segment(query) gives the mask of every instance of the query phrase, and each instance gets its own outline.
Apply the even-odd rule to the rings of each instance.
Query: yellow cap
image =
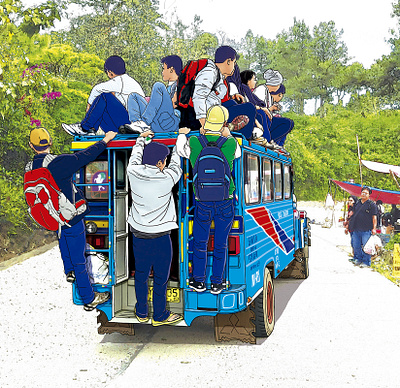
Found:
[[[41,127],[38,127],[31,130],[30,135],[30,142],[36,149],[41,150],[45,149],[51,145],[51,137],[49,133],[46,129]]]
[[[216,132],[221,130],[224,123],[228,120],[229,114],[228,110],[224,107],[220,105],[215,105],[210,108],[209,108],[207,112],[205,126],[204,124],[204,129],[208,131],[209,130]]]

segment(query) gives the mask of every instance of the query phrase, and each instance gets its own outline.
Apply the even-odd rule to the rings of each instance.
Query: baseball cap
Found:
[[[41,151],[47,148],[51,145],[51,137],[49,133],[46,129],[41,127],[38,127],[31,130],[30,135],[30,143],[34,146],[36,150]]]
[[[204,129],[208,131],[209,130],[216,132],[220,131],[224,123],[228,120],[229,114],[228,110],[224,107],[220,105],[215,105],[208,109],[205,122]]]

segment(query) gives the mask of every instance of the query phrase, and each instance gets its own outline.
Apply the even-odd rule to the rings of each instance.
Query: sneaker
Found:
[[[355,266],[359,266],[362,262],[358,260],[355,259],[353,262],[353,263]]]
[[[358,266],[361,268],[369,268],[370,266],[365,263],[362,263]]]
[[[261,128],[255,127],[254,126],[252,133],[252,140],[256,140],[257,139],[262,138],[263,134],[263,130],[259,129]]]
[[[189,287],[193,289],[198,292],[202,292],[206,290],[206,287],[204,282],[200,282],[196,281],[192,278],[189,281]]]
[[[67,282],[72,283],[74,282],[76,278],[75,279],[75,275],[74,271],[71,271],[66,274],[66,278]]]
[[[355,259],[354,258],[350,258],[349,260],[348,258],[348,261],[354,263],[355,261]]]
[[[220,284],[215,283],[211,283],[211,293],[215,295],[216,295],[222,292],[225,287],[224,286],[221,282]]]
[[[88,132],[83,130],[83,129],[80,123],[70,124],[68,124],[62,123],[62,127],[68,134],[73,136],[78,135],[84,135],[88,134]]]
[[[88,311],[92,311],[94,309],[99,305],[104,303],[110,299],[110,293],[108,292],[101,293],[95,292],[95,296],[92,302],[87,304],[84,304],[84,310]]]
[[[140,121],[131,122],[131,123],[123,125],[119,130],[121,134],[132,133],[139,133],[139,134],[151,129],[145,122],[140,120]]]

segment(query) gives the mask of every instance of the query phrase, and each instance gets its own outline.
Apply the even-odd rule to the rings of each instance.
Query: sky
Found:
[[[259,0],[248,2],[243,1],[241,6],[237,0],[228,2],[217,0],[201,0],[201,6],[195,6],[196,1],[186,0],[160,0],[160,11],[168,20],[174,12],[186,24],[190,24],[195,14],[199,15],[203,21],[202,25],[204,30],[209,32],[224,31],[227,35],[237,39],[243,38],[250,28],[255,35],[261,35],[268,39],[274,39],[278,33],[291,27],[294,19],[303,20],[311,29],[321,22],[334,21],[338,30],[344,30],[342,38],[348,48],[349,56],[355,61],[361,62],[368,69],[374,61],[383,55],[390,53],[390,46],[385,41],[390,37],[389,28],[396,28],[396,20],[390,17],[393,0],[337,0],[333,1],[309,0],[289,0],[277,1]]]
[[[268,39],[274,39],[278,33],[291,27],[294,19],[303,20],[311,29],[321,22],[334,21],[337,29],[344,31],[342,38],[348,48],[348,55],[353,58],[352,62],[357,61],[363,64],[368,69],[375,60],[390,53],[390,47],[386,40],[391,37],[389,30],[396,27],[396,19],[390,18],[393,0],[337,0],[333,1],[309,0],[291,0],[273,1],[267,0],[243,1],[233,0],[229,1],[217,0],[159,0],[159,10],[168,22],[174,14],[180,18],[185,25],[190,25],[196,13],[203,20],[202,29],[213,34],[221,30],[229,36],[238,40],[245,36],[246,32],[251,29],[255,35],[261,35]],[[44,2],[39,0],[21,0],[25,5],[30,6],[40,4]],[[61,23],[57,23],[56,27],[65,28],[69,25],[66,20]],[[70,15],[79,15],[75,7],[69,10]]]

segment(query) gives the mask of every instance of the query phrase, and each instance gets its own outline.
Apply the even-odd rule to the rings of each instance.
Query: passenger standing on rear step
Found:
[[[180,128],[177,143],[178,154],[189,159],[193,169],[193,185],[195,197],[195,205],[193,227],[193,276],[189,281],[189,287],[198,292],[202,292],[206,290],[207,245],[210,234],[211,223],[214,219],[214,246],[211,282],[211,294],[220,294],[223,290],[223,275],[226,263],[228,235],[231,229],[234,217],[233,194],[235,187],[231,174],[233,166],[233,160],[241,156],[241,148],[226,126],[229,114],[227,109],[220,105],[215,105],[207,111],[204,126],[206,134],[199,137],[191,136],[188,140],[185,135],[191,131],[187,128]]]
[[[150,142],[147,146],[145,139],[153,135],[153,131],[145,131],[137,139],[136,143],[133,147],[127,170],[131,190],[132,204],[127,221],[132,233],[135,262],[135,289],[137,302],[135,308],[136,319],[141,323],[148,321],[148,279],[152,268],[153,270],[153,311],[152,325],[155,326],[175,324],[183,319],[181,315],[173,313],[166,309],[166,294],[172,258],[172,244],[170,236],[171,229],[178,229],[177,219],[172,190],[182,175],[182,170],[180,166],[180,158],[177,154],[175,147],[172,153],[170,163],[166,167],[166,159],[170,152],[168,147],[162,143]]]

